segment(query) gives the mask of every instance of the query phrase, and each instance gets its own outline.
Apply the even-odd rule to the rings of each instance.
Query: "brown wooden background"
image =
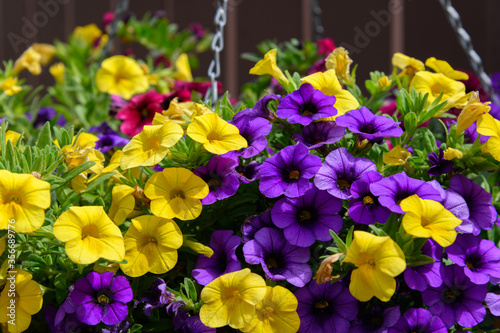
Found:
[[[471,70],[467,60],[437,0],[353,0],[347,1],[319,0],[323,10],[322,21],[325,28],[325,37],[332,37],[338,45],[350,45],[358,49],[350,54],[355,62],[360,64],[358,71],[360,79],[366,79],[370,70],[390,71],[390,56],[396,51],[400,51],[424,61],[431,56],[449,61],[454,67]],[[292,38],[311,39],[312,35],[309,0],[229,0],[228,21],[225,35],[226,45],[223,56],[222,84],[236,96],[240,86],[253,78],[247,73],[253,64],[238,57],[243,52],[255,52],[257,43],[265,39],[288,40]],[[41,4],[56,3],[59,9],[43,26],[39,27],[37,34],[26,39],[30,42],[50,42],[55,38],[65,40],[76,25],[83,25],[93,22],[100,24],[103,12],[115,9],[118,0],[0,0],[0,60],[15,58],[23,51],[16,51],[8,37],[10,33],[23,37],[22,29],[26,20],[33,22],[34,17],[43,11]],[[470,34],[476,50],[483,59],[486,72],[490,74],[500,70],[500,0],[453,0],[454,5],[462,17],[464,27]],[[130,0],[130,10],[141,17],[146,11],[165,10],[170,21],[178,23],[181,29],[193,22],[198,22],[212,30],[216,0]],[[389,24],[378,23],[373,13],[389,10],[400,3],[404,6],[404,11],[393,10]],[[200,68],[195,74],[205,76],[212,54],[208,52],[201,56]],[[31,84],[51,82],[47,70],[42,76],[28,79]],[[361,40],[361,33],[367,33],[368,39]],[[21,50],[30,44],[20,44]]]

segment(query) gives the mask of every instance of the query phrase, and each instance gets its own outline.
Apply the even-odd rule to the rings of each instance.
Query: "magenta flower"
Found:
[[[320,157],[310,154],[306,146],[300,143],[293,146],[288,146],[265,161],[260,167],[259,172],[262,178],[259,187],[260,191],[268,198],[274,198],[283,194],[288,197],[294,198],[303,195],[307,190],[313,186],[309,179],[312,178],[321,167],[321,161]]]
[[[208,246],[214,251],[213,255],[209,258],[202,254],[198,255],[192,275],[200,285],[207,285],[215,279],[224,274],[240,270],[241,269],[241,265],[236,255],[236,249],[241,243],[241,238],[237,236],[231,235],[234,233],[230,230],[217,230],[212,233],[210,242]]]
[[[153,118],[156,113],[161,113],[163,109],[162,109],[161,104],[165,97],[153,90],[143,94],[136,95],[117,113],[116,118],[123,121],[119,129],[124,133],[130,136],[134,136],[141,132],[145,125],[151,125]]]
[[[243,251],[246,262],[250,264],[261,264],[267,278],[274,281],[280,281],[285,280],[291,284],[298,287],[302,287],[311,280],[312,272],[308,262],[310,258],[310,252],[309,248],[298,247],[288,244],[281,230],[273,228],[263,228],[256,232],[253,239],[244,244]]]
[[[118,276],[114,277],[112,272],[107,272],[100,274],[96,272],[90,272],[86,277],[78,280],[71,295],[71,299],[75,305],[78,319],[82,322],[89,325],[96,325],[101,322],[107,325],[113,325],[125,319],[128,313],[127,303],[133,299],[133,294],[129,282],[125,276]]]
[[[296,198],[284,198],[278,201],[274,206],[272,210],[272,219],[277,227],[282,228],[286,239],[290,244],[302,247],[310,247],[316,240],[327,241],[331,240],[330,229],[337,233],[342,229],[342,219],[337,213],[342,209],[342,202],[325,191],[312,187],[303,196]]]
[[[316,120],[334,116],[337,114],[337,109],[332,106],[335,104],[336,99],[335,97],[326,95],[319,90],[314,88],[309,83],[305,83],[300,86],[299,90],[293,92],[281,99],[276,112],[277,116],[283,119],[287,119],[291,123],[297,123],[306,126]]]
[[[350,188],[355,181],[362,178],[363,173],[370,171],[376,171],[376,164],[367,158],[363,158],[355,157],[349,153],[344,146],[333,151],[327,155],[323,164],[315,177],[314,182],[318,189],[325,190],[332,195],[340,199],[350,199],[352,196]]]

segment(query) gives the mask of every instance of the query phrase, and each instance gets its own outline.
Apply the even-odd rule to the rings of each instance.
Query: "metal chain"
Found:
[[[319,0],[310,0],[311,4],[311,13],[313,25],[314,40],[317,41],[323,38],[323,37],[325,30],[322,24],[321,18],[322,12],[322,10],[319,4]]]
[[[483,88],[492,100],[496,103],[499,103],[493,92],[491,80],[489,76],[485,72],[481,58],[478,53],[474,50],[470,36],[463,27],[460,16],[456,9],[452,6],[451,0],[439,0],[440,3],[444,10],[448,20],[456,34],[459,42],[466,54],[470,64],[481,83]]]
[[[208,71],[208,75],[211,81],[211,89],[207,90],[205,97],[205,101],[209,101],[209,96],[211,95],[212,106],[216,105],[218,98],[218,94],[217,83],[216,79],[220,76],[221,72],[220,58],[220,54],[224,47],[224,40],[223,36],[224,26],[226,25],[227,17],[227,8],[228,0],[218,0],[218,7],[214,19],[214,23],[216,26],[216,32],[212,41],[211,48],[214,52],[214,58],[211,62]]]
[[[129,0],[121,0],[118,4],[114,14],[114,18],[109,29],[108,34],[109,37],[108,42],[105,47],[103,51],[104,55],[109,55],[111,52],[111,48],[118,29],[118,24],[121,19],[122,19],[124,14],[125,14],[129,7]]]

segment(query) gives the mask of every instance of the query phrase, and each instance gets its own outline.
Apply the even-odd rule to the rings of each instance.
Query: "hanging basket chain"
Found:
[[[493,92],[491,80],[489,76],[485,72],[481,58],[478,53],[474,50],[470,36],[464,28],[459,14],[452,4],[450,0],[439,0],[439,2],[443,8],[448,20],[456,34],[459,42],[466,54],[470,64],[474,72],[479,79],[483,88],[491,99],[497,103],[498,101]]]
[[[314,33],[314,41],[318,41],[323,38],[323,37],[325,30],[322,24],[321,18],[322,12],[322,10],[319,4],[319,0],[310,0],[311,2],[311,13],[313,25]]]
[[[120,20],[122,20],[123,17],[129,7],[129,0],[121,0],[118,4],[114,14],[114,18],[109,29],[108,34],[109,37],[108,42],[105,47],[103,51],[104,55],[108,56],[111,52],[111,48],[118,29],[118,24]]]
[[[214,23],[216,27],[216,32],[212,41],[211,48],[214,52],[214,58],[211,62],[208,71],[208,75],[211,81],[211,89],[207,90],[205,101],[209,100],[211,94],[212,107],[217,103],[218,97],[217,81],[215,80],[220,77],[221,71],[220,58],[220,54],[224,47],[224,40],[223,33],[225,24],[226,26],[227,16],[227,8],[228,0],[218,0],[218,7],[214,19]]]

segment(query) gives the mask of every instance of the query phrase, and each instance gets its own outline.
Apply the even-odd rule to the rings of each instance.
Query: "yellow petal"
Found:
[[[268,74],[272,76],[282,84],[288,84],[288,80],[276,63],[277,49],[272,49],[265,54],[263,59],[258,62],[249,72],[251,74],[260,75],[264,75]]]
[[[119,225],[124,222],[129,214],[134,210],[135,206],[135,199],[133,195],[135,189],[127,185],[117,185],[113,187],[112,194],[112,199],[111,206],[108,213],[109,218],[117,225]]]
[[[411,157],[411,153],[407,150],[403,148],[399,145],[396,146],[388,152],[383,154],[383,161],[385,164],[392,165],[404,165],[407,161],[408,158]]]
[[[426,59],[425,65],[433,70],[438,73],[441,73],[454,80],[468,80],[469,76],[465,73],[461,71],[454,70],[449,64],[448,62],[442,60],[438,60],[434,57],[433,57]]]

